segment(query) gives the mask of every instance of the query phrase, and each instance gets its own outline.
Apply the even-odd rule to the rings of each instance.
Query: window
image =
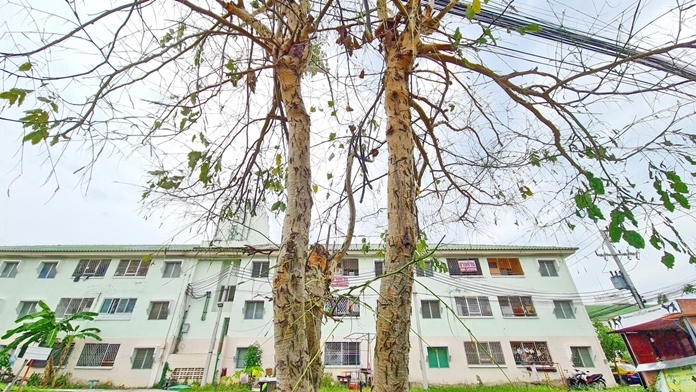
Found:
[[[478,259],[447,259],[448,269],[450,275],[482,275],[480,265]]]
[[[264,305],[264,301],[246,301],[245,306],[245,310],[244,319],[262,319],[263,317]]]
[[[56,274],[58,262],[50,262],[44,261],[40,264],[41,268],[39,272],[38,279],[54,279]]]
[[[17,261],[4,261],[2,264],[2,268],[0,272],[0,278],[16,278],[19,262]]]
[[[354,297],[346,296],[341,296],[339,297],[333,297],[327,300],[325,305],[325,309],[326,313],[332,316],[360,317],[360,305],[358,299]]]
[[[553,301],[554,305],[554,311],[556,318],[561,319],[575,319],[574,309],[572,301]]]
[[[449,362],[448,347],[427,347],[427,355],[428,363],[430,368],[449,368]]]
[[[430,261],[426,261],[425,263],[424,261],[425,267],[425,269],[421,269],[416,263],[415,273],[416,271],[416,276],[423,277],[432,277],[433,275],[432,264]]]
[[[246,347],[237,347],[236,351],[235,360],[235,366],[238,370],[239,369],[245,368],[246,357],[248,352],[248,348]]]
[[[556,277],[559,275],[558,274],[554,260],[540,260],[538,261],[539,265],[539,268],[541,276],[548,277]]]
[[[549,352],[548,347],[546,342],[510,342],[516,364],[521,365],[532,363],[540,363],[540,364],[553,362]]]
[[[358,259],[343,259],[338,263],[336,273],[337,275],[348,276],[358,276],[359,274]]]
[[[168,318],[169,308],[169,301],[154,301],[150,303],[150,308],[148,314],[148,320],[165,320]]]
[[[233,302],[235,296],[236,290],[236,285],[231,285],[229,286],[221,286],[218,302]]]
[[[18,306],[17,311],[18,315],[17,318],[20,318],[29,314],[36,312],[36,308],[38,303],[37,301],[21,301]]]
[[[500,342],[464,342],[464,344],[468,365],[505,365],[505,360],[501,344]]]
[[[374,261],[375,277],[377,277],[382,276],[384,273],[384,261],[382,260],[376,260]]]
[[[268,277],[269,275],[269,262],[253,262],[252,267],[252,272],[251,276],[252,278],[257,277]]]
[[[518,296],[510,296],[506,297],[497,297],[504,317],[533,317],[537,316],[531,297],[527,296],[522,297]]]
[[[63,351],[64,346],[60,343],[56,343],[53,347],[50,354],[52,361],[54,367],[61,367],[65,366],[74,348],[75,344],[73,343],[68,347],[66,351]],[[33,368],[45,368],[48,360],[34,360],[31,366]],[[65,362],[60,363],[61,359]]]
[[[86,343],[79,358],[76,366],[97,367],[113,367],[120,345],[121,344],[91,343]]]
[[[572,362],[574,367],[583,367],[585,368],[590,367],[594,367],[593,360],[590,347],[571,347],[572,358]]]
[[[111,261],[110,259],[95,260],[83,259],[78,262],[78,265],[71,276],[75,277],[79,277],[83,276],[90,277],[101,277],[105,276]]]
[[[469,297],[454,297],[458,315],[463,317],[472,316],[492,316],[492,311],[488,297],[478,297],[473,296]]]
[[[131,357],[132,365],[132,369],[151,369],[154,361],[155,348],[135,348],[133,352],[133,356]]]
[[[131,277],[142,277],[146,276],[148,271],[151,264],[151,261],[140,260],[134,259],[136,260],[120,260],[119,264],[114,275],[114,276]]]
[[[71,315],[75,313],[86,311],[90,309],[93,303],[94,298],[61,298],[55,312],[56,313],[56,317],[60,318]]]
[[[136,298],[106,298],[102,304],[99,313],[102,314],[131,314],[133,310],[136,303]]]
[[[163,278],[178,278],[181,274],[181,267],[182,263],[179,261],[165,261],[164,266],[163,274]]]
[[[518,258],[487,258],[488,262],[489,268],[491,275],[495,276],[500,275],[524,275],[520,262]]]
[[[184,368],[178,367],[173,370],[171,377],[176,380],[180,383],[197,381],[200,383],[203,377],[204,368]]]
[[[325,342],[325,357],[324,364],[327,366],[335,366],[360,365],[360,342]]]
[[[422,300],[421,302],[422,314],[423,319],[429,319],[440,318],[440,306],[438,300]]]

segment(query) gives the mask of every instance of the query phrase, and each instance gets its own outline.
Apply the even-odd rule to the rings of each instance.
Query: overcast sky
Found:
[[[43,147],[20,145],[21,133],[18,127],[4,123],[0,132],[0,245],[97,244],[131,244],[198,243],[204,238],[186,227],[186,222],[179,221],[169,210],[143,211],[140,203],[141,187],[147,179],[142,174],[148,169],[146,160],[133,156],[126,158],[117,154],[103,156],[88,181],[79,174],[72,174],[90,159],[86,151],[72,151],[61,158],[56,177],[51,177],[52,163],[48,161]],[[597,231],[580,229],[571,235],[553,236],[548,233],[532,234],[513,225],[483,230],[484,234],[467,234],[464,241],[457,238],[447,238],[447,242],[468,242],[485,244],[571,246],[580,248],[577,254],[567,260],[580,291],[591,292],[612,289],[609,271],[616,270],[614,262],[594,255],[594,251],[607,252]],[[679,287],[688,281],[696,281],[696,267],[686,263],[686,258],[679,256],[677,265],[671,272],[659,263],[660,253],[645,249],[640,256],[640,260],[623,258],[639,291],[652,294],[646,297],[651,298],[663,289]],[[687,239],[693,242],[695,225],[690,215],[678,214],[677,219]],[[558,3],[533,2],[521,3],[539,6],[552,5],[556,12],[562,12]],[[272,240],[279,241],[278,223],[272,225]],[[625,245],[621,245],[619,250],[626,251]],[[361,232],[370,233],[364,227]]]

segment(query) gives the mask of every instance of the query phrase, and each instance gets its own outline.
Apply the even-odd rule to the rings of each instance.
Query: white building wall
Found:
[[[205,363],[218,311],[217,303],[223,286],[236,286],[233,301],[222,300],[220,328],[227,318],[229,323],[217,370],[227,368],[228,376],[235,372],[238,349],[258,342],[264,351],[263,367],[273,367],[272,287],[274,255],[247,256],[219,249],[180,251],[154,255],[147,277],[113,277],[119,260],[141,258],[153,252],[89,252],[80,254],[9,252],[0,248],[0,260],[21,260],[15,278],[0,278],[0,332],[13,328],[19,301],[44,300],[54,310],[61,298],[82,297],[96,298],[90,310],[98,312],[105,298],[139,298],[129,319],[115,320],[102,317],[84,325],[100,328],[103,342],[121,345],[113,367],[85,368],[75,367],[85,342],[78,342],[66,367],[76,378],[101,380],[128,386],[150,386],[159,380],[165,361],[172,368],[202,368]],[[416,278],[413,318],[419,316],[425,356],[429,347],[448,347],[448,368],[430,368],[426,359],[426,374],[431,384],[490,383],[513,381],[532,381],[532,374],[525,366],[516,366],[510,341],[546,342],[553,360],[564,369],[572,368],[570,347],[588,347],[593,357],[593,366],[584,370],[603,373],[610,384],[613,380],[592,327],[562,256],[573,253],[567,250],[473,251],[451,250],[437,255],[442,262],[448,257],[479,258],[482,276],[457,276],[436,272],[432,276]],[[322,335],[327,342],[360,342],[360,365],[326,366],[326,371],[335,375],[370,367],[375,341],[368,347],[368,338],[374,339],[376,318],[373,312],[379,296],[379,280],[365,287],[357,289],[333,286],[334,294],[350,294],[359,298],[360,317],[327,317]],[[500,366],[467,364],[464,342],[471,340],[470,331],[480,341],[500,342],[505,360]],[[498,295],[531,296],[537,313],[536,317],[504,317],[498,302]],[[454,298],[459,296],[485,296],[489,298],[492,317],[459,317]],[[111,258],[112,262],[104,278],[91,277],[74,282],[71,276],[81,258]],[[360,259],[358,276],[340,277],[334,281],[356,287],[375,278],[374,256],[357,252],[346,257]],[[519,257],[524,276],[492,276],[485,259],[489,257]],[[130,369],[133,348],[157,348],[152,369]],[[411,345],[410,378],[412,382],[422,382],[418,337],[414,321]],[[148,320],[149,301],[170,301],[170,312],[166,320]],[[553,299],[573,300],[575,319],[557,319],[554,313]],[[421,312],[421,300],[440,300],[440,318],[424,319]],[[59,260],[58,271],[54,279],[37,279],[42,260]],[[539,271],[538,259],[556,260],[558,277],[542,277]],[[181,275],[177,278],[162,278],[164,262],[181,260]],[[264,305],[261,319],[246,319],[246,301],[260,301]],[[268,263],[270,270],[267,276],[252,277],[255,263]],[[560,372],[539,372],[540,378],[560,379]],[[183,322],[186,331],[177,339]],[[206,305],[206,294],[209,290],[211,296]],[[218,329],[216,340],[223,332]]]

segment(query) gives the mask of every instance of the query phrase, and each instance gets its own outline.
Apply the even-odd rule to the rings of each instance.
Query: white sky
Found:
[[[179,221],[171,211],[144,212],[139,201],[142,190],[137,186],[145,183],[146,161],[136,157],[124,158],[118,155],[103,157],[95,169],[87,189],[85,179],[73,174],[89,157],[83,152],[74,152],[63,157],[58,169],[58,180],[49,179],[51,167],[42,148],[28,145],[21,147],[21,135],[16,127],[0,122],[0,231],[0,245],[97,244],[198,243],[203,238],[185,228],[186,222]],[[552,233],[532,234],[509,223],[498,227],[483,228],[483,234],[468,233],[456,238],[447,237],[445,242],[462,243],[573,246],[580,247],[578,254],[567,260],[579,290],[587,292],[612,289],[609,271],[617,270],[614,263],[594,255],[595,250],[604,252],[598,232],[579,229],[571,235],[556,236]],[[683,286],[687,279],[696,282],[696,267],[688,264],[685,257],[678,255],[676,268],[668,271],[659,261],[661,253],[647,249],[641,253],[640,260],[623,258],[639,291],[654,294],[645,296],[653,299],[659,289]],[[696,225],[690,215],[676,214],[677,220],[687,241],[693,242]],[[562,12],[557,3],[521,2],[542,7],[551,4],[556,12]],[[272,240],[279,241],[278,224],[272,224]],[[607,5],[612,8],[629,2],[609,1]],[[374,234],[368,227],[361,227],[358,232]],[[461,233],[460,229],[454,228],[451,233]],[[619,249],[625,251],[625,244]]]

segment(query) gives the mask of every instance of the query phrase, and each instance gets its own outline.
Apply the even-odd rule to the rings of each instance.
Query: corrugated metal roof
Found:
[[[157,245],[43,245],[21,246],[0,246],[0,253],[103,253],[111,252],[115,253],[142,252],[146,253],[157,252],[237,252],[242,251],[243,247],[205,247],[198,245],[173,244],[167,245]],[[483,251],[514,252],[553,251],[566,253],[567,252],[573,253],[579,248],[567,247],[516,245],[490,245],[468,244],[439,244],[438,251]],[[350,251],[361,251],[364,244],[354,244],[350,246]],[[256,249],[270,250],[276,247],[269,244],[259,246],[255,246]],[[370,251],[376,251],[380,249],[380,244],[369,244]],[[435,247],[436,243],[431,245]]]

